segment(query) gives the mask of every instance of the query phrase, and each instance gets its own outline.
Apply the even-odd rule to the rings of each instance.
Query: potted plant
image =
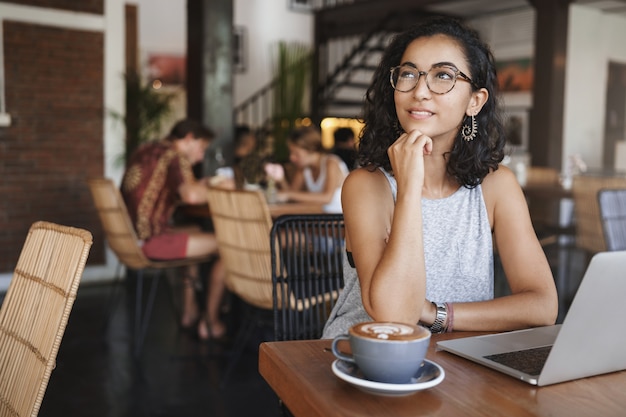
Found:
[[[286,138],[290,131],[296,127],[298,121],[305,117],[309,113],[305,106],[308,91],[312,61],[312,55],[309,47],[300,43],[293,43],[279,42],[275,69],[274,108],[272,120],[274,141],[274,154],[277,161],[288,161],[288,152],[286,144]]]
[[[160,133],[163,123],[173,111],[173,101],[176,94],[169,92],[163,92],[156,89],[149,83],[142,82],[140,75],[134,71],[124,74],[126,89],[126,114],[121,114],[117,112],[110,112],[111,116],[124,123],[126,131],[125,152],[121,157],[125,162],[140,144],[156,139]]]

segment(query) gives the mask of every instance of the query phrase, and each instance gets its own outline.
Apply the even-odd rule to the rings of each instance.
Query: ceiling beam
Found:
[[[440,0],[366,0],[318,10],[315,14],[316,38],[317,42],[325,43],[330,39],[355,35],[361,35],[385,25],[384,29],[393,30],[401,30],[423,18],[435,15],[442,15],[442,13],[434,13],[427,10],[428,6],[445,3]],[[454,14],[446,14],[452,16]]]

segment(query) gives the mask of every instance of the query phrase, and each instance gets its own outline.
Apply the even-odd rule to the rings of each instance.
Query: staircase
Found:
[[[377,31],[361,36],[347,37],[330,41],[325,46],[325,53],[324,60],[327,64],[325,68],[319,70],[320,78],[317,88],[310,87],[316,92],[312,102],[316,111],[309,110],[309,116],[319,121],[325,117],[337,117],[354,118],[360,115],[365,94],[391,33],[384,31]],[[274,89],[278,80],[273,80],[267,84],[234,109],[234,120],[239,124],[247,124],[256,128],[270,128],[273,105]]]
[[[312,0],[312,3],[321,3],[316,14],[316,38],[319,43],[315,45],[313,74],[311,82],[309,112],[301,117],[310,117],[316,124],[326,117],[356,118],[360,116],[366,91],[384,50],[392,35],[407,28],[423,18],[443,13],[426,10],[425,6],[437,3],[431,0]],[[271,120],[273,113],[273,91],[278,80],[273,80],[233,110],[235,123],[245,124],[268,131],[272,131]]]
[[[328,47],[329,51],[328,55],[332,57],[333,51],[344,49],[347,45],[352,44],[352,49],[344,55],[342,60],[336,64],[334,69],[320,84],[317,90],[317,97],[316,107],[320,118],[327,117],[337,117],[354,118],[360,115],[366,91],[380,60],[390,34],[385,31],[378,31],[359,38],[338,40],[329,43]]]

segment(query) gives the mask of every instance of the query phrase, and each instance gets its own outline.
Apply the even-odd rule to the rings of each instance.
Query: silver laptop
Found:
[[[515,377],[534,385],[542,386],[626,369],[626,251],[597,253],[592,259],[562,325],[549,326],[489,335],[468,337],[436,343],[437,349],[447,351]]]

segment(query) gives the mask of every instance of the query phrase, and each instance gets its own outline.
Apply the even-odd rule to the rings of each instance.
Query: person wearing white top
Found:
[[[320,131],[314,127],[310,126],[300,128],[293,131],[287,141],[289,149],[290,160],[295,166],[296,170],[289,184],[284,180],[278,183],[280,190],[278,194],[279,201],[289,201],[318,203],[323,205],[324,212],[342,213],[341,200],[341,191],[343,183],[349,171],[344,162],[338,156],[327,153],[322,144]]]

